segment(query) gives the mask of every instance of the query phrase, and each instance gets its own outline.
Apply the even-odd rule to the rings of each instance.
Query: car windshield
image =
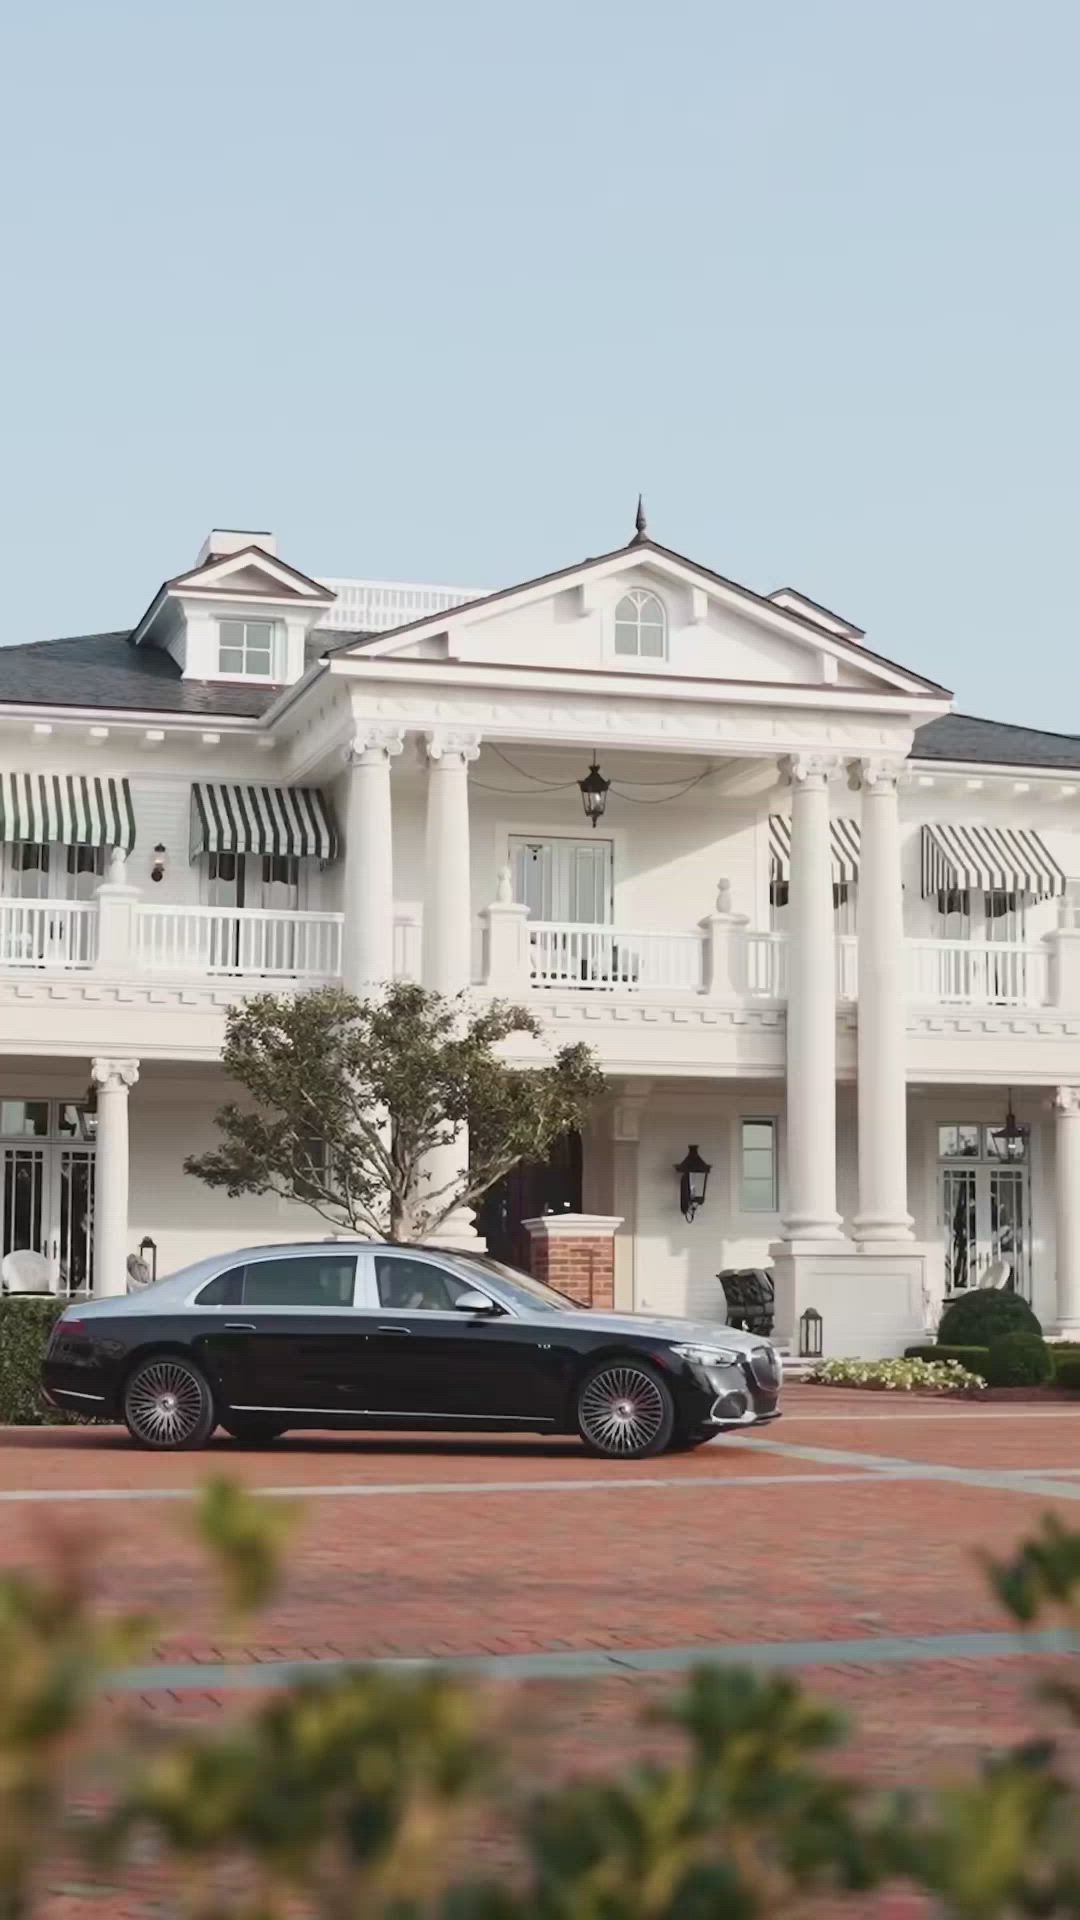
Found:
[[[560,1312],[581,1311],[581,1303],[530,1276],[487,1255],[455,1254],[444,1256],[455,1270],[473,1279],[482,1287],[487,1279],[496,1276],[501,1286],[517,1303],[534,1311]]]

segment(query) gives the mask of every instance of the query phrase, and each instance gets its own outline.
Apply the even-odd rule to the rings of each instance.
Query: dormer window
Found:
[[[666,615],[663,603],[654,593],[641,589],[631,589],[620,598],[615,610],[615,653],[619,655],[662,659],[666,657],[667,641]]]
[[[222,676],[267,679],[275,678],[275,648],[276,630],[273,621],[226,619],[219,623],[218,668]]]

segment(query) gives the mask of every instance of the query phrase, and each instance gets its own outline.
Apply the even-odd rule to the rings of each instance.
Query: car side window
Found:
[[[405,1257],[376,1255],[374,1261],[379,1304],[383,1309],[421,1311],[450,1311],[459,1295],[474,1290],[468,1282],[431,1263]]]
[[[247,1306],[282,1306],[348,1308],[353,1304],[356,1255],[317,1254],[284,1257],[248,1263],[243,1270],[242,1305]]]
[[[206,1285],[196,1297],[196,1304],[200,1306],[233,1306],[241,1304],[244,1268],[237,1267],[215,1277]]]

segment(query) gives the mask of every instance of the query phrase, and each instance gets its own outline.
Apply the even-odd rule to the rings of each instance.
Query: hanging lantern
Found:
[[[591,763],[587,776],[578,781],[585,813],[594,829],[605,811],[608,791],[612,783],[602,775],[595,759]]]
[[[697,1144],[691,1144],[683,1160],[673,1168],[680,1177],[680,1207],[684,1217],[688,1223],[692,1222],[697,1212],[704,1203],[711,1166],[701,1157]]]
[[[1015,1162],[1024,1160],[1026,1154],[1029,1128],[1018,1121],[1014,1113],[1010,1088],[1008,1099],[1008,1107],[1005,1122],[1001,1128],[990,1130],[990,1140],[995,1154],[1002,1161]]]

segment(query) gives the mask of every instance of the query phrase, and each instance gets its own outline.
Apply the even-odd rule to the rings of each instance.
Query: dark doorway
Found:
[[[529,1266],[529,1237],[520,1223],[542,1215],[582,1211],[582,1142],[577,1132],[563,1136],[545,1162],[522,1164],[512,1170],[483,1196],[477,1207],[476,1230],[485,1238],[489,1252],[495,1257],[526,1270]]]

